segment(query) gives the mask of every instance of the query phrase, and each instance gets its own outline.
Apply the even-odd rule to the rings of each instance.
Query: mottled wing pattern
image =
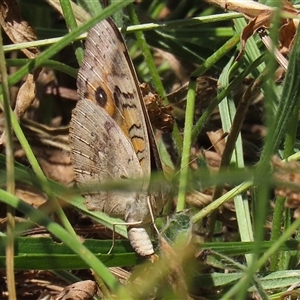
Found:
[[[116,122],[110,117],[106,111],[91,101],[85,99],[79,100],[76,107],[72,113],[72,118],[70,124],[70,142],[72,146],[71,155],[77,182],[82,184],[86,183],[95,185],[100,183],[111,182],[115,180],[137,179],[142,180],[143,172],[129,139],[124,134]],[[95,190],[95,193],[85,195],[87,207],[91,210],[102,211],[110,215],[110,216],[123,218],[129,202],[134,202],[137,196],[136,192],[127,193],[99,191]]]
[[[97,103],[108,112],[131,140],[137,156],[144,172],[144,177],[149,177],[151,172],[150,165],[150,149],[144,112],[141,101],[142,97],[138,84],[135,71],[128,55],[128,51],[121,34],[111,19],[102,21],[90,30],[86,39],[84,60],[79,72],[77,81],[78,91],[80,98],[86,98]]]
[[[151,222],[148,200],[150,200],[155,216],[160,212],[164,201],[148,195],[148,191],[151,172],[149,136],[151,141],[157,168],[162,169],[152,130],[139,87],[135,71],[123,38],[113,21],[109,19],[102,21],[89,31],[87,39],[83,63],[80,68],[77,81],[79,100],[77,105],[73,112],[70,128],[71,158],[73,162],[77,181],[82,184],[96,183],[114,180],[125,180],[139,178],[141,183],[134,192],[126,193],[118,191],[114,192],[97,191],[85,195],[87,206],[90,209],[102,211],[110,215],[119,217],[131,224],[128,228],[129,239],[134,249],[141,255],[151,255],[154,251],[151,241],[144,227]]]
[[[137,179],[134,192],[103,191],[94,189],[92,193],[85,194],[87,209],[105,212],[111,216],[121,218],[132,225],[128,227],[128,236],[131,243],[136,252],[143,256],[154,254],[153,245],[144,226],[151,222],[150,213],[147,200],[149,196],[144,190],[142,181],[143,171],[129,138],[125,135],[117,123],[109,115],[105,110],[93,102],[87,99],[80,99],[72,113],[72,118],[70,124],[70,132],[71,156],[77,181],[82,184],[94,184],[105,183],[105,181]],[[137,187],[140,181],[140,188]]]

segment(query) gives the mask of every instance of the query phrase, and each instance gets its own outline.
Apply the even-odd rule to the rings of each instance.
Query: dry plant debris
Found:
[[[274,175],[274,179],[276,184],[275,193],[276,195],[281,197],[286,198],[285,204],[287,208],[295,209],[294,214],[295,219],[300,217],[300,166],[299,162],[295,161],[286,162],[282,161],[277,157],[273,157]]]

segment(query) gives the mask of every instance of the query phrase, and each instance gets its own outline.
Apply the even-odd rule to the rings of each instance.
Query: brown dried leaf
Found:
[[[284,24],[282,26],[279,33],[279,38],[280,46],[279,44],[280,52],[283,54],[287,54],[290,52],[295,36],[297,28],[294,22],[290,20],[286,20],[288,21]]]
[[[162,258],[166,260],[169,269],[168,278],[168,283],[172,288],[178,299],[190,299],[189,295],[188,294],[188,290],[184,279],[185,277],[182,266],[182,257],[180,258],[170,245],[167,242],[162,236],[160,239],[160,249],[162,254]]]
[[[24,114],[29,106],[31,105],[35,98],[36,94],[36,80],[34,79],[34,75],[30,74],[28,74],[28,75],[25,82],[23,83],[18,92],[17,98],[16,99],[16,103],[15,107],[14,112],[18,119],[20,119]]]
[[[70,299],[79,300],[92,300],[93,298],[96,294],[98,289],[97,285],[94,281],[88,280],[84,281],[78,282],[67,287],[54,299],[57,300],[66,300]]]
[[[261,3],[249,0],[248,1],[240,0],[206,0],[204,1],[220,7],[225,10],[234,11],[239,12],[243,14],[248,18],[252,18],[257,16],[266,11],[274,11],[274,8],[263,4]]]
[[[198,191],[193,191],[189,193],[188,193],[186,197],[186,203],[190,206],[196,207],[201,209],[205,207],[211,203],[212,201],[212,196]]]
[[[31,206],[37,208],[39,207],[47,201],[47,199],[45,195],[37,189],[35,189],[29,186],[18,184],[17,184],[15,192],[15,196],[16,196],[24,201]]]
[[[277,183],[276,189],[275,190],[275,194],[278,196],[287,198],[285,203],[286,207],[296,209],[294,217],[298,217],[300,208],[300,167],[299,163],[295,161],[285,162],[281,162],[278,157],[274,157],[272,162],[273,162],[275,172],[273,176]]]
[[[263,12],[260,16],[256,17],[249,22],[245,27],[242,32],[240,41],[241,43],[241,47],[240,52],[235,60],[239,60],[242,56],[245,50],[246,43],[249,38],[260,28],[269,28],[270,24],[270,19],[272,15],[270,12]]]
[[[216,131],[210,131],[206,132],[206,133],[210,140],[216,152],[217,152],[221,157],[223,153],[226,145],[226,143],[225,139],[226,133],[224,133],[222,129],[220,129]]]
[[[36,35],[32,28],[27,22],[23,20],[16,0],[0,0],[0,23],[2,27],[6,33],[13,43],[20,43],[32,41],[36,40]],[[36,69],[33,74],[28,74],[27,78],[25,82],[21,87],[18,93],[15,111],[17,118],[20,118],[31,104],[35,98],[35,94],[36,86],[35,82],[40,72],[40,69]],[[39,50],[35,47],[28,49],[22,49],[22,52],[29,58],[35,58],[39,54]],[[4,140],[4,131],[0,139],[0,144],[3,144]]]
[[[66,185],[74,181],[74,170],[70,160],[69,150],[68,127],[49,127],[42,124],[31,121],[24,118],[21,121],[21,126],[43,171],[47,177]],[[15,159],[26,165],[28,162],[24,151],[17,139],[14,140]],[[4,121],[3,117],[0,121],[0,136],[4,130]]]
[[[24,114],[29,107],[30,107],[36,96],[36,81],[38,76],[40,72],[40,68],[39,68],[35,70],[33,74],[29,73],[25,81],[19,89],[16,101],[14,112],[17,118],[20,119]],[[5,138],[5,132],[4,130],[0,138],[0,145],[4,144]]]
[[[294,40],[297,29],[298,28],[299,20],[283,19],[279,34],[279,41],[280,43],[279,48],[281,53],[284,54],[289,53]],[[283,11],[293,15],[298,18],[299,12],[288,0],[284,0]]]
[[[225,1],[215,0],[208,0],[207,2],[213,3],[227,10],[231,11],[235,11],[243,14],[246,18],[250,20],[246,27],[243,30],[241,36],[241,47],[240,52],[237,57],[237,60],[241,58],[245,50],[245,46],[248,39],[261,28],[266,29],[270,27],[270,23],[275,11],[276,10],[272,7],[253,1],[229,0]],[[294,39],[295,33],[298,26],[298,20],[294,20],[286,19],[282,18],[281,23],[281,27],[279,33],[280,52],[285,54],[289,52]],[[283,0],[282,11],[293,15],[297,18],[299,11],[287,0]]]
[[[225,9],[231,11],[235,11],[244,14],[246,18],[252,18],[257,17],[263,14],[266,14],[271,13],[275,10],[271,7],[254,1],[232,0],[227,0],[225,4]]]
[[[91,17],[84,9],[75,3],[71,1],[70,3],[75,16],[78,23],[79,24],[83,23],[90,19]],[[47,2],[62,15],[63,15],[63,13],[61,5],[59,0],[46,0],[46,2]]]
[[[20,43],[32,41],[36,40],[36,34],[32,28],[27,22],[22,19],[18,5],[16,0],[0,0],[0,23],[5,32],[13,43]],[[33,58],[38,55],[39,51],[36,47],[32,47],[27,49],[22,49],[22,52],[29,58]]]

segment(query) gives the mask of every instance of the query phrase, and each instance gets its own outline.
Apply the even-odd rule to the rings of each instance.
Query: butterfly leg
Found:
[[[110,249],[107,254],[111,254],[112,251],[115,245],[115,226],[121,225],[122,226],[136,226],[142,224],[142,222],[140,221],[138,222],[122,223],[113,223],[113,230],[112,245]],[[130,243],[131,241],[129,237]]]
[[[152,223],[155,231],[156,231],[157,235],[160,236],[160,233],[156,226],[155,222],[155,218],[153,213],[153,209],[152,209],[150,197],[147,197],[147,203],[149,210],[151,218]]]

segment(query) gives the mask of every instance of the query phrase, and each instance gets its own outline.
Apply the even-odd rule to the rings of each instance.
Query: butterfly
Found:
[[[165,197],[150,195],[149,190],[151,171],[151,157],[154,157],[154,162],[158,170],[162,170],[162,167],[150,122],[143,100],[135,70],[123,38],[114,22],[110,18],[100,22],[89,31],[85,44],[84,58],[78,74],[77,83],[79,100],[72,114],[69,133],[71,149],[71,158],[74,168],[76,181],[81,185],[116,181],[131,182],[136,179],[138,187],[132,192],[110,191],[98,191],[84,195],[86,200],[85,204],[89,210],[101,211],[111,216],[123,219],[128,225],[128,237],[132,246],[137,253],[143,256],[154,254],[153,246],[145,227],[152,222],[150,208],[155,218],[160,212],[165,202]]]

